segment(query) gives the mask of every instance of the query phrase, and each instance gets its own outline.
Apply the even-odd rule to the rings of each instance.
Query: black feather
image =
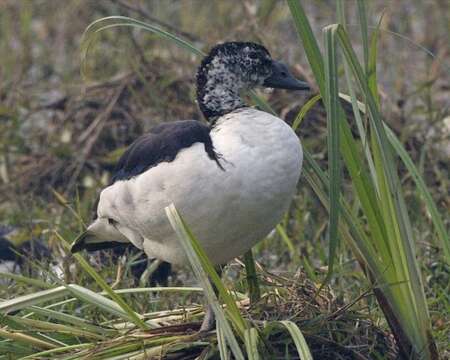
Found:
[[[220,168],[223,169],[219,162],[219,156],[215,153],[210,134],[210,128],[194,120],[186,120],[184,121],[178,121],[161,124],[151,129],[149,133],[138,138],[126,151],[119,160],[112,178],[112,183],[121,180],[127,180],[136,176],[157,165],[162,162],[170,162],[174,160],[177,155],[182,149],[190,147],[195,143],[203,143],[207,154],[210,159],[215,161]]]

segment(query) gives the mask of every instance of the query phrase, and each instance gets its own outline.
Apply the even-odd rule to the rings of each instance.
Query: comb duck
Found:
[[[273,60],[266,48],[259,44],[247,42],[229,42],[215,46],[200,64],[197,74],[197,102],[209,125],[193,120],[172,121],[156,126],[148,133],[137,139],[127,150],[118,162],[111,184],[101,192],[97,208],[97,217],[72,246],[72,251],[91,250],[113,246],[118,243],[131,243],[149,256],[174,264],[187,264],[187,258],[166,216],[165,207],[173,203],[185,220],[213,263],[219,265],[245,253],[257,242],[265,237],[283,217],[295,193],[302,166],[302,147],[296,134],[281,118],[245,105],[239,93],[253,88],[264,87],[294,90],[305,90],[309,88],[307,84],[294,78],[283,63]]]

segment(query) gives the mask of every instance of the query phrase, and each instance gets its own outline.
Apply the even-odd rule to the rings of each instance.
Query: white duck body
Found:
[[[114,219],[114,226],[121,233],[115,235],[115,241],[129,241],[150,256],[175,264],[185,264],[187,260],[182,247],[166,216],[165,208],[173,202],[213,263],[222,264],[242,254],[267,235],[281,219],[295,193],[301,170],[303,153],[298,137],[284,121],[270,114],[251,108],[242,108],[227,114],[218,119],[210,134],[216,153],[220,154],[223,170],[209,158],[202,143],[197,143],[180,151],[172,162],[163,162],[128,180],[117,181],[102,191],[97,211],[98,219],[88,228],[94,233],[112,233],[107,219]]]

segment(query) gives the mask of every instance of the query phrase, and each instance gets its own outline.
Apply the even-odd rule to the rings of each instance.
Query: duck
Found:
[[[278,117],[245,104],[241,93],[257,88],[276,88],[290,90],[309,90],[309,84],[294,77],[284,63],[273,59],[268,50],[262,44],[235,41],[215,45],[201,62],[196,73],[196,101],[208,124],[195,120],[183,120],[166,122],[156,126],[133,142],[118,161],[110,185],[101,191],[95,219],[72,244],[71,251],[92,250],[117,246],[129,242],[149,256],[176,265],[188,265],[188,259],[165,213],[166,206],[174,204],[214,265],[223,265],[246,252],[259,241],[265,238],[280,221],[287,210],[296,191],[302,167],[303,153],[299,138],[287,123]],[[210,330],[212,326],[212,311],[209,307],[200,330]]]

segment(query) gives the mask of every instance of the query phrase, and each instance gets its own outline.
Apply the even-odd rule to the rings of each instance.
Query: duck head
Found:
[[[309,90],[308,84],[295,78],[289,71],[286,65],[281,62],[273,60],[267,49],[262,45],[250,42],[227,42],[214,47],[203,60],[197,72],[197,99],[200,109],[209,121],[246,105],[240,97],[240,91],[259,87],[278,88],[292,90]]]

